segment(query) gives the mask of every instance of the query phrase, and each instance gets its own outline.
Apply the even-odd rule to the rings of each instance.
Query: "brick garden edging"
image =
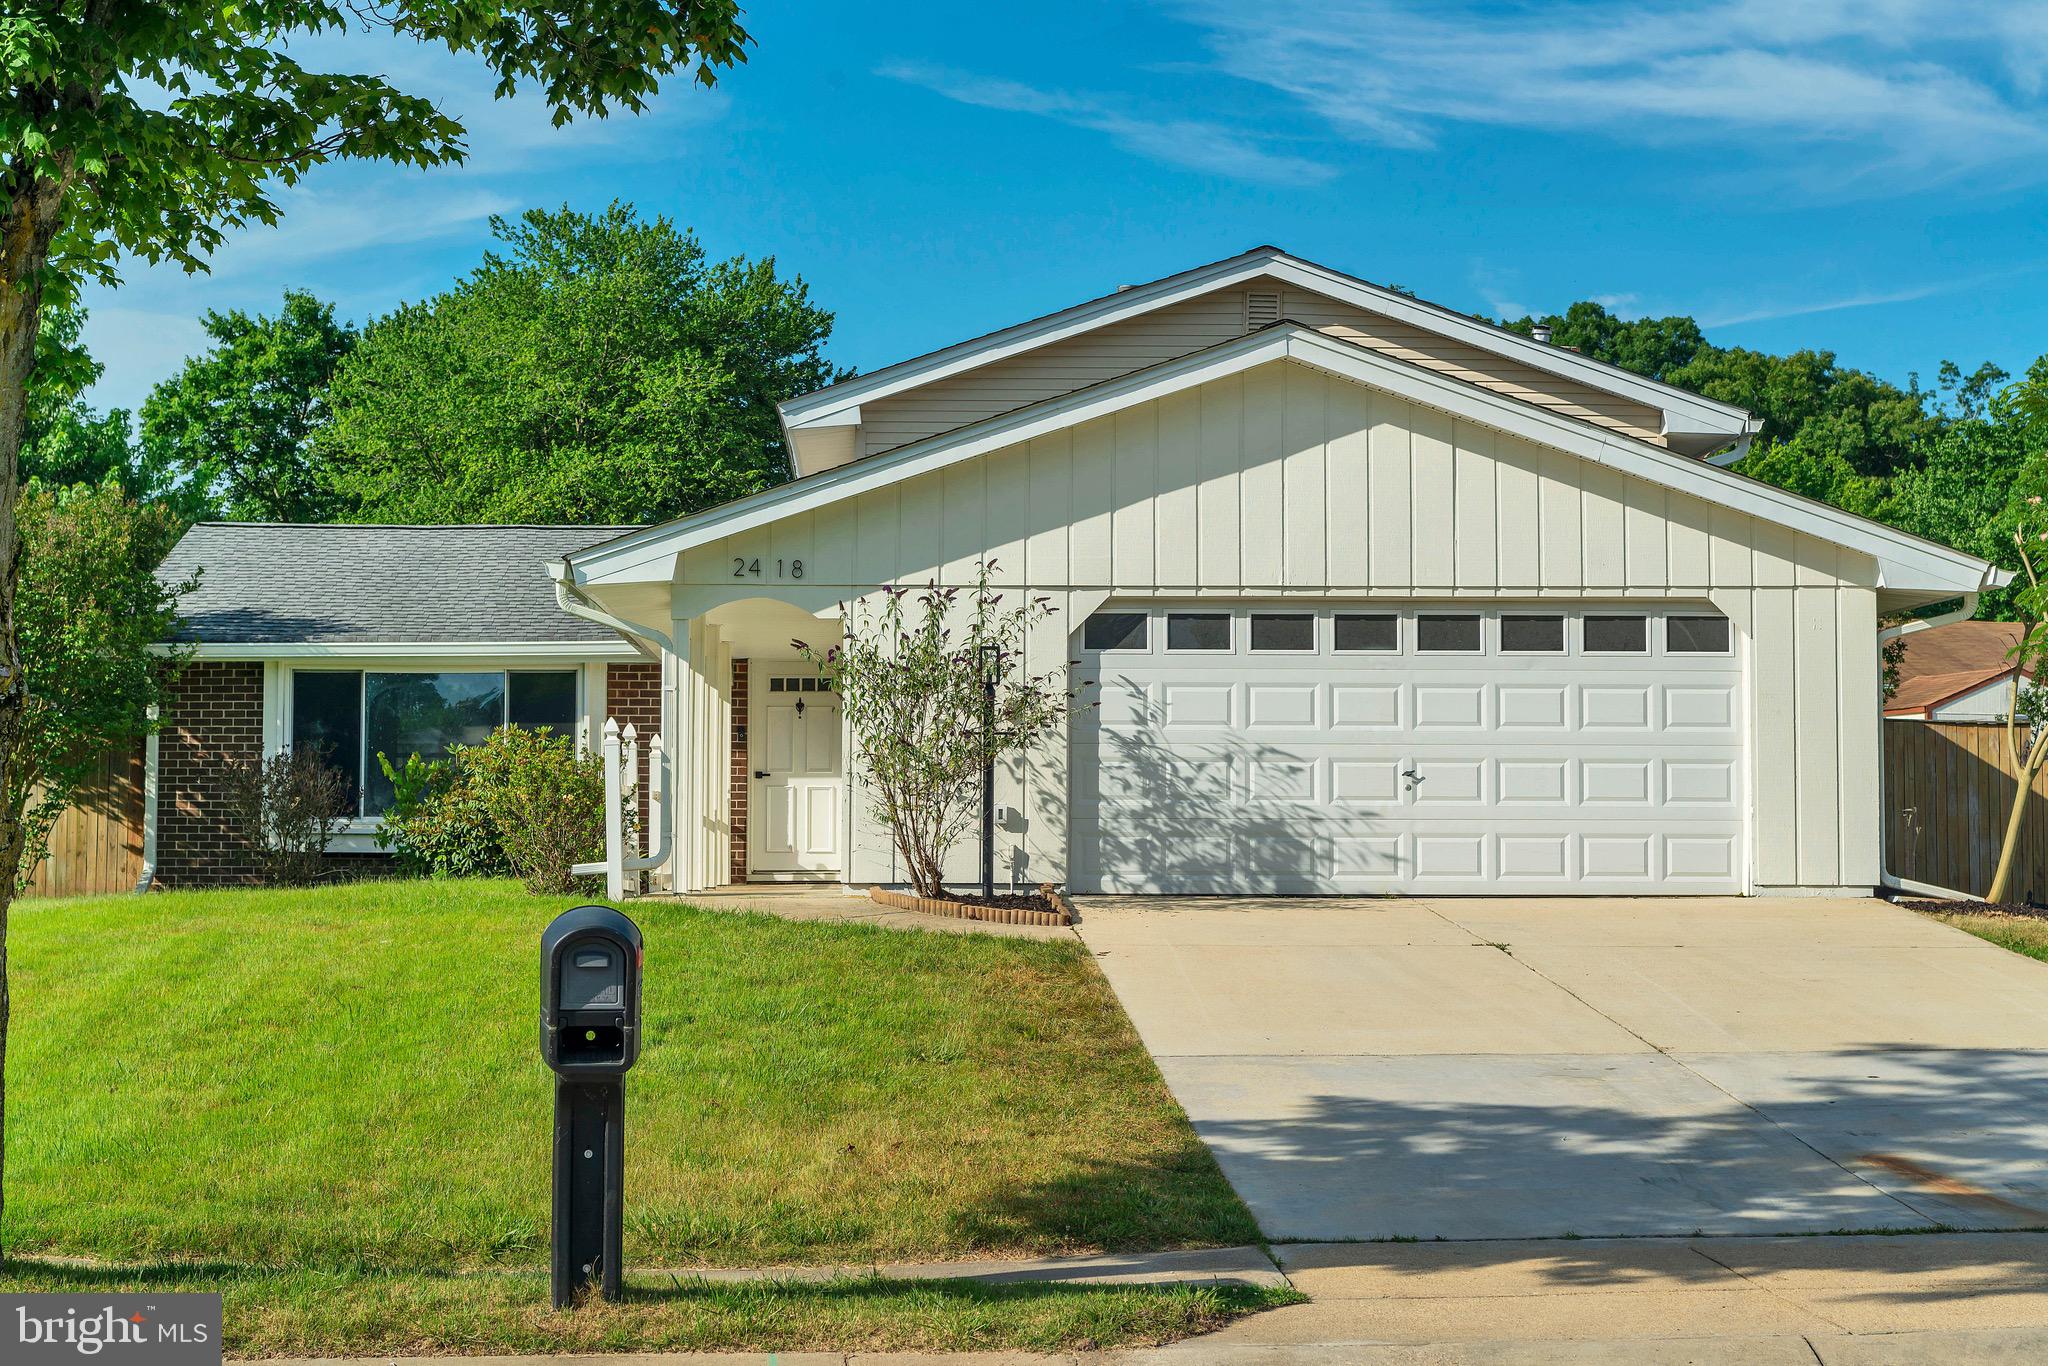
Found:
[[[868,895],[876,903],[890,908],[994,923],[1063,926],[1074,924],[1076,917],[1071,904],[1062,893],[1050,888],[1042,889],[1042,893],[1057,909],[1053,911],[1039,911],[1020,908],[983,906],[941,898],[926,898],[877,886],[870,886]]]

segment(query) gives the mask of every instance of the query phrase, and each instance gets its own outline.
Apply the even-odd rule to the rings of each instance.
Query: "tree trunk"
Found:
[[[2025,761],[2021,762],[2012,810],[2009,817],[1993,879],[1986,896],[1987,902],[2000,903],[2010,899],[2013,866],[2023,826],[2023,818],[2036,774],[2040,766],[2035,750],[2048,743],[2048,737],[2036,737]]]
[[[0,215],[0,1219],[4,1219],[5,1161],[5,1069],[10,1000],[7,948],[9,908],[17,892],[26,837],[23,791],[16,770],[28,701],[20,651],[15,607],[22,553],[16,520],[20,452],[25,430],[27,401],[51,243],[60,221],[66,178],[46,179],[18,160],[7,167],[8,209]]]

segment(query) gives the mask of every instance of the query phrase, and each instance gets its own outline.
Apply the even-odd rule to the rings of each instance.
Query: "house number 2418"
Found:
[[[778,559],[773,561],[774,577],[780,578],[801,579],[805,576],[804,562],[800,559]],[[762,559],[756,558],[734,557],[733,577],[759,577],[763,576]]]

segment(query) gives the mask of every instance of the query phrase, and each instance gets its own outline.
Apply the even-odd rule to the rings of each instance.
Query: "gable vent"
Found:
[[[1245,296],[1245,324],[1247,332],[1276,323],[1282,318],[1282,297],[1279,291],[1248,291]]]

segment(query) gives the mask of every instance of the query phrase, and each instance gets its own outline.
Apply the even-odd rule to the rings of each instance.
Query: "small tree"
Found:
[[[245,760],[225,759],[221,766],[233,818],[254,855],[263,879],[272,885],[305,886],[318,882],[325,871],[324,856],[327,843],[348,819],[349,795],[347,779],[316,746],[303,746],[288,752]]]
[[[21,499],[19,526],[27,549],[17,621],[26,681],[26,727],[13,765],[6,769],[0,821],[21,832],[14,877],[24,881],[42,857],[55,818],[76,800],[105,757],[152,730],[149,708],[163,702],[189,651],[155,652],[154,647],[173,633],[177,601],[194,583],[168,585],[158,580],[154,570],[178,534],[177,525],[163,509],[136,505],[111,486],[31,490]]]
[[[1058,672],[1031,675],[1022,668],[1028,633],[1055,611],[1046,597],[1024,597],[1011,604],[993,586],[996,562],[984,560],[971,587],[884,588],[878,600],[841,608],[841,640],[823,652],[801,641],[793,642],[840,696],[875,819],[888,829],[917,895],[942,896],[945,858],[974,824],[983,768],[1028,752],[1063,723],[1074,699]],[[994,679],[993,727],[986,681]]]
[[[2048,743],[2043,743],[2037,717],[2028,716],[2033,698],[2023,695],[2023,677],[2037,672],[2048,655],[2048,594],[2044,592],[2028,547],[2029,527],[2024,523],[2012,533],[2026,583],[2017,586],[2012,602],[2019,616],[2020,633],[2008,657],[2012,663],[2011,691],[2005,734],[2009,762],[2016,774],[2016,789],[1995,872],[1985,899],[1995,904],[2010,899],[2014,857],[2024,825],[2024,814],[2035,778],[2048,760]],[[2038,494],[2025,500],[2030,509],[2039,509],[2043,500]],[[2048,542],[2048,531],[2033,531],[2036,542]],[[2027,740],[2020,736],[2023,725],[2027,730]]]

